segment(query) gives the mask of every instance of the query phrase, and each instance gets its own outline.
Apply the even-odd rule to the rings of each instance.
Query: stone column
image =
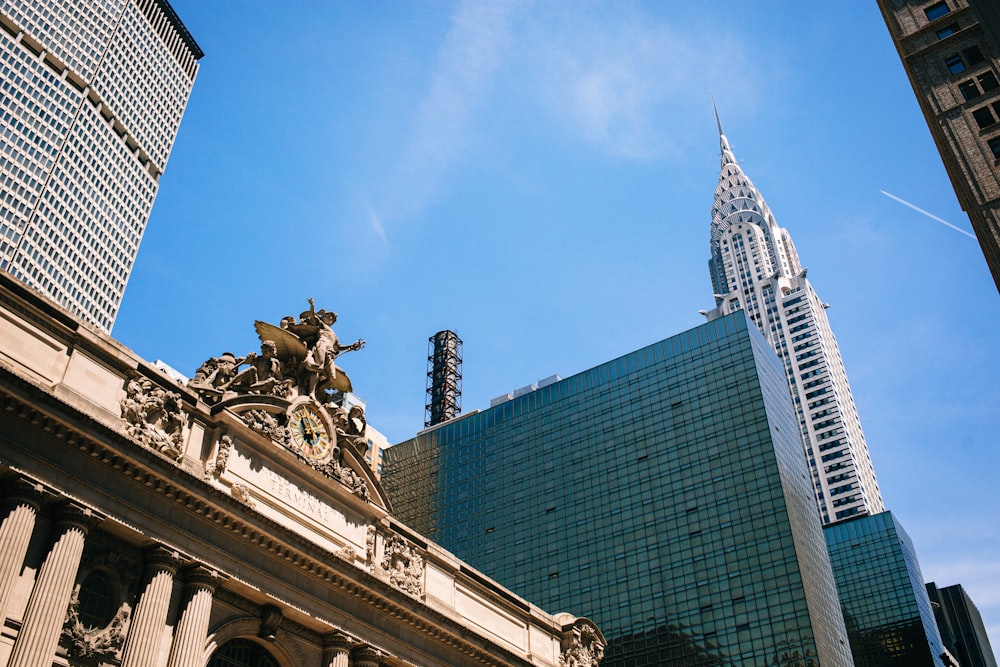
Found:
[[[354,667],[380,667],[382,660],[382,653],[376,649],[370,646],[363,646],[353,650],[351,654],[352,659],[351,664]]]
[[[0,545],[4,546],[0,553],[0,627],[5,622],[7,604],[11,598],[24,564],[24,560],[42,503],[44,492],[42,485],[22,477],[9,482],[11,493],[4,499],[3,512],[4,519],[0,527]]]
[[[204,656],[215,589],[222,582],[222,577],[216,571],[197,565],[186,573],[185,595],[186,603],[182,610],[169,655],[167,667],[201,667],[204,663]]]
[[[146,553],[147,583],[138,601],[122,651],[121,667],[148,667],[156,664],[166,622],[174,579],[181,559],[180,554],[161,547],[154,547]]]
[[[349,667],[349,663],[350,649],[354,642],[345,634],[339,632],[335,632],[323,636],[323,645],[324,649],[323,654],[322,667]]]
[[[8,663],[9,667],[51,667],[60,634],[66,615],[83,552],[85,537],[89,530],[99,519],[91,510],[72,504],[60,508],[55,525],[55,541],[39,571],[22,620],[22,626],[16,640]]]

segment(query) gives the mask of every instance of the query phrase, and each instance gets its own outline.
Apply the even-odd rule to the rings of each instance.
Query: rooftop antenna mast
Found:
[[[463,342],[454,331],[442,330],[430,337],[428,349],[427,394],[425,416],[425,427],[433,426],[458,416],[461,412],[462,370]]]

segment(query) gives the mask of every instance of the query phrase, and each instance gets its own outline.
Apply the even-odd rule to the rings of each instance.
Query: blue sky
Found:
[[[1000,649],[1000,498],[996,490],[1000,301],[976,241],[881,194],[888,191],[967,231],[970,223],[961,211],[874,0],[828,3],[752,2],[299,2],[172,0],[172,4],[206,53],[123,302],[113,335],[148,360],[160,359],[189,375],[209,356],[258,349],[253,320],[273,321],[305,309],[307,296],[340,314],[337,330],[343,340],[366,339],[368,346],[339,360],[368,404],[368,422],[397,442],[423,426],[427,338],[439,329],[452,328],[464,339],[464,410],[487,407],[492,397],[556,373],[567,376],[697,325],[713,302],[708,272],[710,207],[719,172],[719,146],[711,100],[713,95],[735,154],[797,246],[838,338],[886,503],[913,536],[926,580],[967,587]]]

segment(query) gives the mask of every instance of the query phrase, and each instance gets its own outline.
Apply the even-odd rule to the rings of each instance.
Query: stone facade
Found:
[[[1000,290],[1000,7],[995,0],[878,0],[882,13],[959,201],[969,217],[995,282]]]
[[[123,346],[0,273],[0,622],[0,665],[48,667],[53,664],[170,667],[233,664],[232,655],[254,656],[255,665],[346,667],[350,665],[598,665],[606,642],[592,622],[565,614],[553,616],[519,598],[394,519],[383,490],[350,437],[352,425],[338,428],[337,405],[317,398],[315,381],[281,396],[257,376],[241,380],[246,391],[203,392],[177,383]]]

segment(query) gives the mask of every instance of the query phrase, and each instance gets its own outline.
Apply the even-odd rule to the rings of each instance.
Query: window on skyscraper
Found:
[[[969,66],[977,64],[983,61],[984,57],[978,46],[973,46],[966,49],[961,52],[962,57]]]
[[[978,109],[973,110],[972,115],[980,129],[984,129],[995,124],[996,120],[992,112],[988,106],[985,106]]]
[[[935,34],[938,39],[944,39],[958,32],[960,29],[959,25],[956,23],[947,26],[936,31]]]
[[[1000,137],[994,137],[987,142],[993,154],[995,159],[1000,159]]]
[[[965,71],[968,67],[982,62],[984,58],[981,51],[978,46],[973,46],[963,50],[957,54],[953,54],[945,59],[945,63],[951,73],[956,74]]]
[[[966,101],[971,100],[981,95],[980,89],[979,88],[974,80],[971,79],[960,83],[958,87],[963,97]]]
[[[950,9],[944,1],[935,3],[923,9],[929,21],[932,21],[949,13]]]
[[[977,77],[981,88],[984,93],[1000,87],[1000,83],[992,71],[987,71]]]

